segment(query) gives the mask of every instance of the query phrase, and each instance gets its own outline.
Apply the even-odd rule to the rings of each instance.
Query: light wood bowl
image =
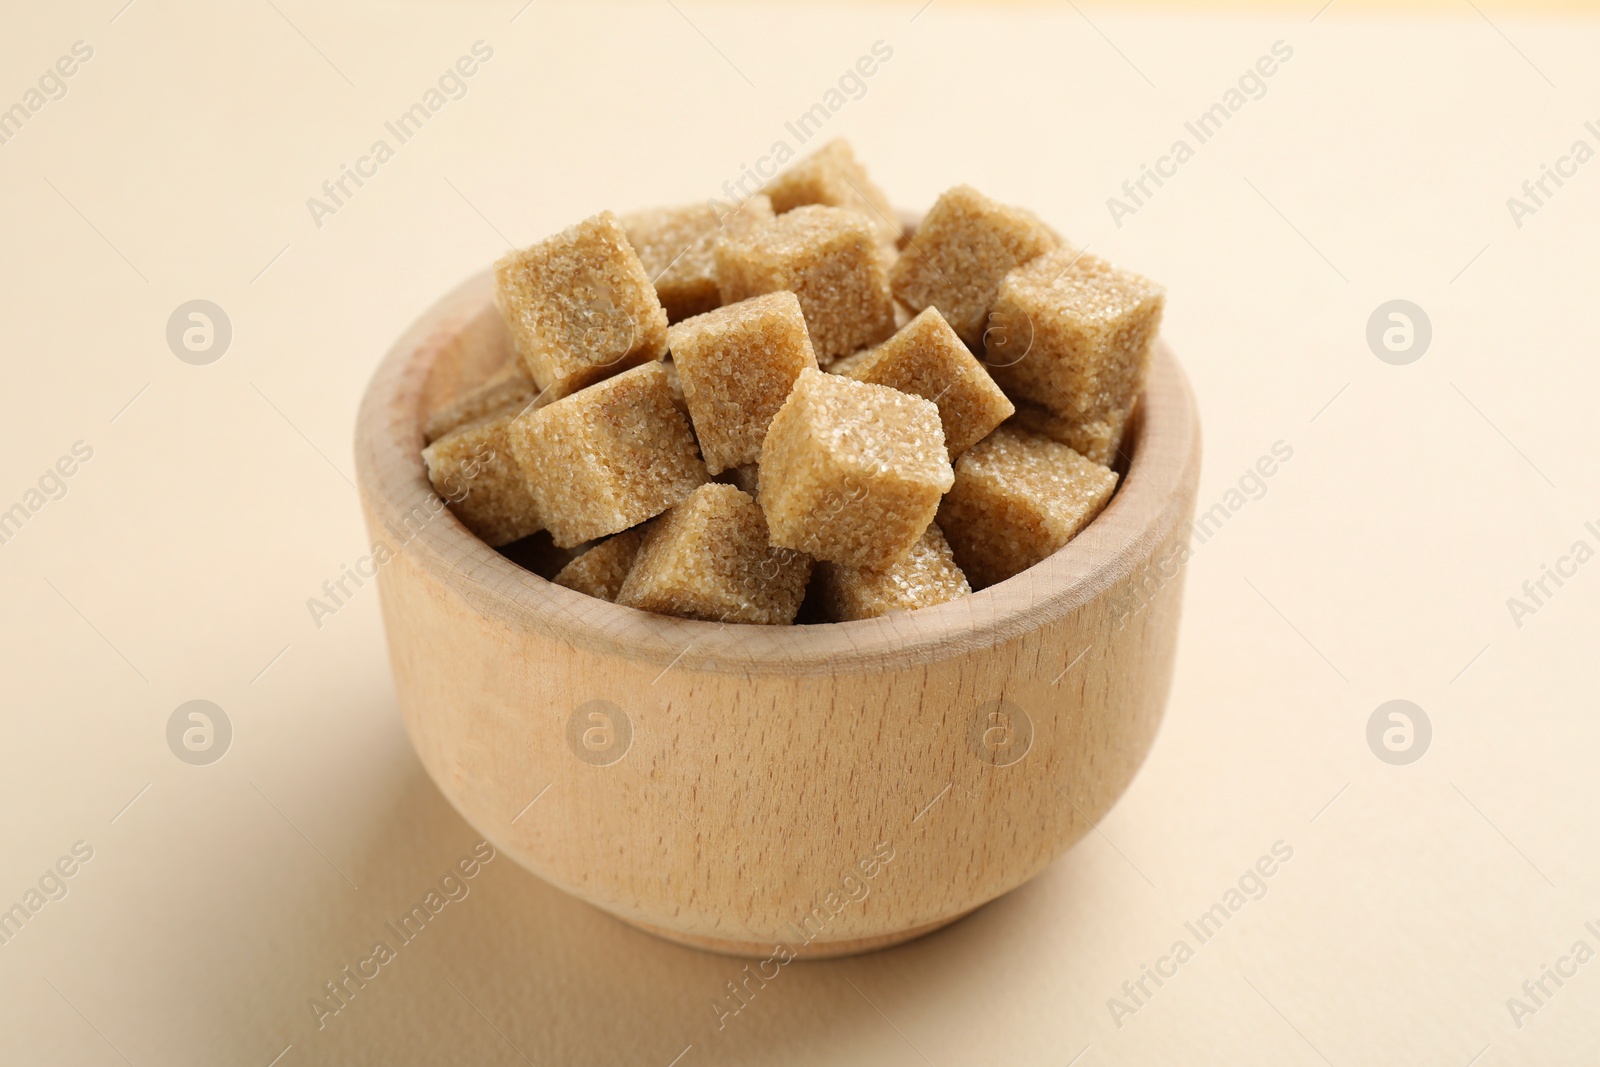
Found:
[[[1169,687],[1200,454],[1199,421],[1184,373],[1161,345],[1130,436],[1131,466],[1108,508],[1066,548],[1021,575],[957,601],[893,617],[835,624],[787,627],[721,625],[653,615],[577,594],[516,566],[438,508],[419,456],[425,415],[499,366],[511,353],[484,273],[440,301],[399,340],[375,374],[361,406],[355,444],[361,495],[371,537],[401,551],[378,572],[397,695],[409,734],[428,773],[469,823],[537,876],[631,923],[680,942],[739,955],[825,957],[891,945],[945,925],[1027,881],[1092,828],[1130,783],[1156,734]]]

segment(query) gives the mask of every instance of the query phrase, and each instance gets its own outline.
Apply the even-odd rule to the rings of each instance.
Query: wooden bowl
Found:
[[[556,586],[485,546],[439,505],[420,462],[424,416],[501,364],[511,354],[485,272],[440,301],[395,344],[367,389],[356,433],[358,480],[370,535],[397,553],[378,572],[397,695],[409,734],[427,771],[469,824],[539,877],[631,923],[676,941],[743,956],[828,957],[894,944],[945,925],[1026,881],[1091,829],[1127,787],[1155,737],[1169,687],[1200,454],[1198,417],[1183,371],[1161,345],[1131,433],[1131,464],[1110,506],[1066,548],[1021,575],[957,601],[893,617],[825,625],[769,627],[678,620],[618,606]]]

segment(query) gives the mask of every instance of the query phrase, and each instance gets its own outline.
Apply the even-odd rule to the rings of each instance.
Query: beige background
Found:
[[[1599,26],[1479,4],[1411,18],[1314,3],[1228,16],[1063,6],[736,7],[694,0],[628,5],[244,2],[98,1],[11,7],[0,42],[0,104],[9,104],[78,39],[95,55],[0,153],[5,389],[0,399],[0,507],[10,507],[78,440],[94,455],[0,552],[5,740],[0,749],[0,908],[18,900],[79,839],[95,855],[0,954],[0,1062],[23,1064],[1038,1064],[1578,1064],[1600,1056],[1600,962],[1589,962],[1518,1029],[1505,1002],[1600,920],[1595,641],[1600,562],[1589,563],[1518,629],[1505,602],[1599,520],[1594,303],[1600,162],[1589,163],[1518,229],[1505,201],[1600,119]],[[1205,508],[1280,440],[1294,455],[1195,557],[1169,719],[1142,774],[1100,830],[1035,881],[946,931],[905,947],[844,962],[791,966],[720,1032],[708,1006],[741,964],[661,943],[565,897],[501,859],[321,1031],[305,1003],[478,840],[423,776],[398,724],[373,589],[315,627],[305,601],[367,549],[350,480],[352,415],[385,346],[434,298],[498,254],[602,208],[703,199],[757,158],[878,39],[894,55],[826,128],[850,136],[895,200],[915,209],[958,180],[1036,209],[1073,238],[1170,286],[1166,332],[1194,379],[1206,421]],[[1294,57],[1142,210],[1115,227],[1104,203],[1280,39]],[[306,202],[480,38],[494,58],[335,215],[314,226]],[[1116,1026],[1106,1004],[1280,839],[1294,859],[1137,1013]],[[221,762],[193,768],[167,750],[167,716],[194,697],[222,705],[236,734]],[[1433,345],[1411,366],[1380,363],[1363,338],[1373,308],[1399,296],[1427,310]],[[1387,766],[1366,747],[1368,715],[1397,696],[1426,709],[1435,738],[1415,765]],[[166,318],[193,297],[221,304],[235,333],[221,361],[191,367],[167,350]]]

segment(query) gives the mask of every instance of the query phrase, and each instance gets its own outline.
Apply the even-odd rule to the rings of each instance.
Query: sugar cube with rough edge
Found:
[[[422,456],[430,482],[462,523],[490,547],[501,546],[541,530],[541,516],[522,469],[513,454],[509,438],[510,426],[519,409],[511,408],[499,414],[488,415],[459,427],[439,438],[423,450]]]
[[[989,330],[984,361],[991,375],[1012,398],[1035,402],[1070,424],[1072,447],[1097,461],[1109,463],[1117,453],[1125,426],[1146,380],[1153,342],[1159,330],[1164,306],[1164,288],[1134,273],[1122,270],[1097,257],[1062,248],[1010,273],[1002,284],[993,309],[993,320],[1006,328]]]
[[[948,452],[952,460],[987,435],[1014,412],[1013,405],[936,309],[928,307],[889,339],[846,368],[830,367],[831,371],[867,383],[886,386],[930,400],[938,406]]]
[[[939,508],[937,520],[954,552],[954,558],[975,589],[993,585],[1035,565],[1063,547],[1105,507],[1118,481],[1115,472],[1046,437],[1004,425],[962,455],[955,464],[955,482]]]
[[[932,523],[906,555],[880,570],[852,567],[823,562],[817,565],[816,578],[825,615],[831,621],[849,621],[916,609],[956,599],[971,594],[971,587],[954,559],[952,551],[937,523]]]
[[[881,241],[892,247],[899,239],[902,232],[897,213],[887,197],[869,177],[865,168],[857,159],[849,142],[843,138],[836,138],[819,149],[789,166],[764,188],[774,211],[784,213],[805,205],[823,205],[854,211],[870,219]]]
[[[818,367],[798,299],[792,292],[782,291],[744,300],[677,323],[668,329],[668,345],[682,385],[683,395],[709,472],[714,475],[729,468],[758,461],[768,426],[803,369]]]
[[[617,603],[649,611],[700,620],[774,625],[792,623],[801,603],[812,568],[812,560],[802,553],[770,545],[764,512],[748,494],[732,486],[708,482],[651,525],[617,598]]]
[[[723,236],[715,246],[720,293],[725,304],[784,290],[792,291],[799,300],[817,360],[828,361],[884,339],[894,332],[894,312],[882,258],[871,223],[853,211],[810,204],[788,212],[744,234]]]
[[[893,295],[916,311],[937,306],[961,339],[976,350],[982,347],[988,315],[1006,273],[1057,247],[1061,243],[1053,231],[1028,211],[997,203],[968,185],[959,185],[943,193],[927,213],[889,276]]]
[[[495,263],[495,299],[516,347],[540,388],[560,387],[565,393],[644,362],[658,360],[664,352],[667,318],[644,267],[614,213],[605,211],[523,250],[507,254]]]
[[[767,196],[758,194],[729,211],[710,203],[639,211],[619,217],[629,242],[638,254],[671,323],[718,308],[722,303],[716,278],[714,244],[721,235],[743,233],[775,217],[773,208]]]
[[[541,518],[560,548],[620,532],[667,510],[708,479],[687,420],[674,402],[664,365],[652,362],[599,382],[543,407],[521,413],[508,428],[512,449],[523,470]]]
[[[1071,447],[1085,457],[1106,466],[1115,467],[1126,451],[1124,440],[1113,446],[1104,424],[1077,424],[1054,414],[1044,407],[1025,400],[1015,401],[1016,412],[1006,423],[1030,432],[1039,434]]]
[[[882,386],[806,369],[770,426],[760,460],[760,503],[766,513],[773,544],[802,551],[818,559],[855,566],[884,568],[907,552],[925,531],[953,479],[937,407],[928,400]]]
[[[424,440],[430,443],[463,425],[513,406],[520,408],[533,401],[539,392],[521,359],[513,359],[479,385],[466,391],[430,415],[424,425]]]
[[[593,546],[571,561],[553,577],[554,583],[603,600],[615,601],[635,558],[648,526],[646,524],[617,534]]]

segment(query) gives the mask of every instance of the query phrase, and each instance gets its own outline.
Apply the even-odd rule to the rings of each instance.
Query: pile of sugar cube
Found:
[[[837,140],[797,162],[737,208],[712,204],[595,216],[495,263],[495,298],[517,355],[492,377],[427,417],[423,457],[430,481],[468,530],[507,553],[536,534],[563,552],[555,583],[617,604],[690,619],[761,624],[850,621],[931,606],[1008,579],[1061,549],[1105,508],[1119,480],[1113,467],[1145,378],[1165,299],[1161,286],[1072,247],[1030,212],[998,203],[965,184],[942,194],[910,237],[845,140]]]

